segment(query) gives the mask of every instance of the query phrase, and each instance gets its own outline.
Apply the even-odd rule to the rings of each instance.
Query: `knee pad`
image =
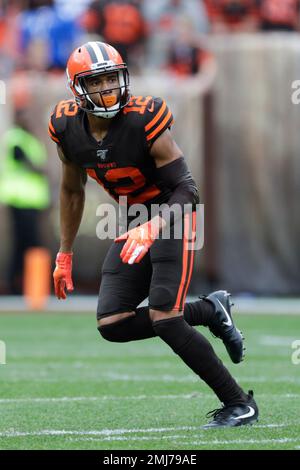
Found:
[[[150,289],[149,298],[149,306],[151,309],[164,311],[168,311],[173,309],[175,302],[174,297],[173,299],[172,291],[165,287],[164,287],[158,286],[160,287],[155,287],[152,289]]]

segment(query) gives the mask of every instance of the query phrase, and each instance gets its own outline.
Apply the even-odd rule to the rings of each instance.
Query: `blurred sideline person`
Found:
[[[150,2],[143,2],[143,10],[147,25],[148,35],[146,47],[147,51],[146,58],[146,63],[149,68],[159,69],[169,65],[170,59],[174,64],[174,59],[184,64],[191,61],[195,64],[198,60],[198,56],[194,59],[193,55],[195,51],[194,45],[190,43],[190,39],[193,37],[192,43],[199,42],[202,35],[208,33],[210,28],[206,9],[203,3],[198,0],[153,0]],[[182,36],[189,36],[188,43]],[[190,64],[185,69],[190,69]],[[183,48],[186,50],[182,53]],[[186,54],[185,58],[182,54]]]
[[[259,0],[259,10],[258,15],[260,23],[260,30],[268,32],[277,31],[290,32],[299,30],[300,20],[299,14],[300,14],[300,0]]]
[[[91,4],[83,16],[81,22],[82,26],[91,34],[96,34],[106,42],[110,43],[113,47],[117,48],[126,63],[137,68],[138,60],[142,53],[143,44],[146,34],[146,24],[142,13],[140,0],[94,0]]]
[[[178,76],[186,77],[195,75],[202,72],[208,71],[214,65],[214,57],[212,53],[206,50],[198,34],[193,28],[191,21],[187,18],[182,17],[177,23],[173,31],[173,39],[168,46],[167,57],[167,65],[166,69],[170,72]]]
[[[170,130],[173,120],[172,114],[164,100],[150,96],[130,96],[128,70],[119,53],[110,45],[99,42],[89,42],[79,47],[71,54],[67,66],[68,82],[76,100],[61,101],[55,108],[49,123],[49,135],[58,146],[58,155],[62,162],[62,179],[60,197],[61,242],[53,276],[56,296],[60,299],[66,299],[66,290],[73,291],[72,274],[72,247],[82,218],[87,174],[91,177],[117,201],[121,195],[126,195],[129,205],[138,203],[150,210],[153,204],[176,205],[180,208],[189,203],[194,209],[199,201],[198,191],[181,151],[173,139]],[[224,405],[210,414],[214,418],[205,427],[239,426],[253,423],[258,417],[258,409],[253,397],[253,392],[245,393],[223,365],[210,344],[192,325],[207,325],[213,333],[222,339],[233,362],[239,363],[243,357],[243,338],[234,325],[230,310],[230,295],[225,291],[218,291],[191,303],[184,303],[192,272],[194,252],[187,244],[187,230],[191,224],[195,232],[195,212],[182,214],[181,210],[175,212],[170,224],[171,234],[168,240],[160,236],[167,222],[166,210],[161,210],[156,216],[149,215],[145,222],[115,239],[106,256],[103,266],[97,311],[98,329],[104,339],[115,342],[125,342],[160,337],[182,360],[196,374],[211,388]],[[184,224],[184,234],[179,240],[173,235],[176,223]],[[149,307],[137,306],[149,295]]]
[[[0,202],[8,206],[12,225],[12,242],[13,250],[8,271],[8,284],[9,292],[18,295],[22,293],[22,281],[24,254],[28,248],[42,246],[39,224],[41,212],[49,206],[50,199],[48,182],[45,171],[45,166],[47,158],[45,146],[30,132],[27,125],[29,109],[16,109],[15,114],[14,126],[3,135],[3,154],[1,160],[0,195]]]
[[[230,33],[253,32],[257,30],[257,14],[258,0],[204,0],[210,19],[213,33]]]
[[[81,35],[81,30],[75,18],[66,15],[62,15],[53,0],[30,0],[20,16],[19,23],[20,24],[19,39],[21,54],[20,66],[27,69],[57,71],[64,70],[66,60],[76,43],[76,38]]]

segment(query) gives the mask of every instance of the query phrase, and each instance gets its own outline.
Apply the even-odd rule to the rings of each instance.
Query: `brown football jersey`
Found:
[[[127,201],[129,206],[136,203],[151,204],[160,204],[167,201],[171,195],[170,189],[161,181],[157,180],[155,163],[153,158],[150,154],[150,149],[155,140],[167,129],[173,124],[173,116],[164,100],[150,96],[132,96],[127,106],[123,109],[112,119],[107,135],[99,142],[90,134],[87,114],[76,105],[75,101],[69,100],[59,102],[51,116],[49,124],[49,134],[52,140],[61,147],[66,158],[84,168],[88,175],[104,188],[117,202],[120,196],[127,196]]]

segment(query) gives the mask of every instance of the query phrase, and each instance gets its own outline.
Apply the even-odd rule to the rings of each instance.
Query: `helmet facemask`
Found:
[[[130,98],[129,85],[129,75],[125,63],[122,67],[105,67],[105,70],[91,70],[75,76],[73,86],[76,92],[75,99],[79,107],[85,111],[93,114],[96,116],[104,118],[112,118],[123,108],[128,104]],[[87,91],[86,79],[92,77],[100,75],[106,75],[116,73],[118,78],[118,86],[114,86],[105,90],[92,92]],[[93,96],[100,97],[100,101],[103,106],[97,104],[97,100],[93,100]],[[113,92],[118,89],[118,97]]]

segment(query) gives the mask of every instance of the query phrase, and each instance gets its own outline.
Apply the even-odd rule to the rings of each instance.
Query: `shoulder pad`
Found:
[[[63,100],[58,103],[55,107],[53,112],[50,117],[48,129],[48,133],[50,137],[55,143],[60,144],[60,138],[66,129],[68,119],[74,117],[78,112],[78,107],[74,100]]]
[[[127,106],[123,110],[124,115],[132,116],[131,120],[133,125],[137,127],[141,127],[148,145],[151,146],[156,139],[167,129],[170,128],[174,121],[172,114],[164,100],[158,97],[146,96],[132,96]]]
[[[172,113],[163,99],[158,97],[153,97],[151,102],[147,108],[145,115],[145,124],[144,129],[147,143],[151,146],[158,137],[174,123],[174,121]]]

